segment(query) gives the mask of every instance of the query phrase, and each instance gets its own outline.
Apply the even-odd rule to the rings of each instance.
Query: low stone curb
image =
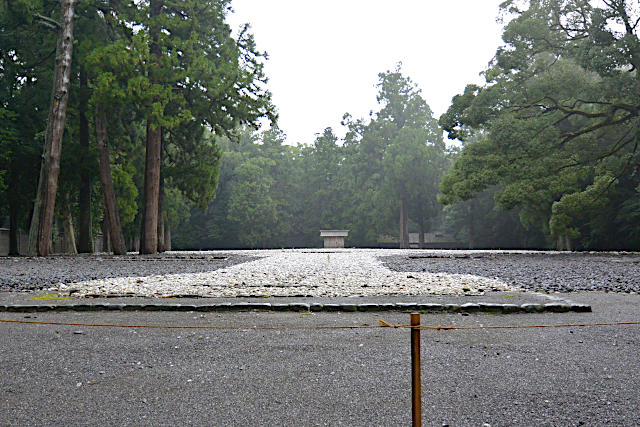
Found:
[[[249,311],[321,312],[356,312],[403,311],[469,313],[497,313],[501,314],[518,313],[535,313],[550,312],[554,313],[573,312],[592,312],[591,306],[582,304],[553,302],[545,304],[529,303],[519,305],[515,304],[483,303],[448,304],[428,303],[384,303],[380,304],[372,303],[351,304],[291,303],[254,303],[242,302],[232,303],[231,302],[199,305],[187,304],[111,304],[107,303],[89,304],[22,304],[0,305],[0,312],[65,312],[69,311],[78,312],[101,311],[189,311],[212,312]]]

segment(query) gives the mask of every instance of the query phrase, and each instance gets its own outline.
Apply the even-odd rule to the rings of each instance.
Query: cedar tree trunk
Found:
[[[102,252],[110,252],[110,245],[109,232],[108,219],[106,214],[101,222],[102,238]]]
[[[408,215],[407,202],[406,198],[403,197],[401,201],[400,218],[400,248],[403,249],[409,248],[408,220]]]
[[[157,253],[158,247],[158,235],[157,231],[158,225],[159,193],[161,138],[161,129],[159,126],[154,129],[148,122],[147,127],[147,138],[145,168],[144,191],[143,230],[141,241],[140,254],[153,254]]]
[[[172,249],[171,234],[171,230],[170,225],[168,221],[165,221],[165,233],[164,235],[165,239],[165,243],[164,243],[166,252],[167,251],[171,251]]]
[[[475,223],[474,219],[475,205],[473,198],[469,205],[468,225],[469,231],[469,236],[468,249],[475,249]]]
[[[10,223],[9,238],[9,256],[19,256],[18,231],[18,204],[14,197],[11,197],[9,201],[9,219]]]
[[[79,206],[78,229],[78,246],[77,248],[79,253],[93,253],[91,190],[92,185],[89,164],[90,155],[89,150],[89,130],[87,117],[88,105],[88,90],[87,73],[83,68],[80,72],[80,95],[78,116],[79,118],[79,139],[81,150],[81,157],[82,161],[80,169],[79,178],[80,183],[78,200]]]
[[[106,121],[105,113],[100,106],[96,106],[96,129],[99,153],[100,169],[100,177],[103,188],[105,209],[105,217],[111,244],[114,254],[119,255],[123,255],[127,252],[124,238],[120,222],[110,168]]]
[[[29,234],[29,255],[34,256],[48,256],[51,243],[52,228],[60,165],[60,159],[67,104],[69,95],[71,64],[72,64],[74,0],[61,0],[62,23],[57,44],[52,94],[50,108],[45,136],[44,149],[33,216]]]
[[[158,246],[158,252],[163,252],[166,250],[165,245],[165,203],[164,182],[164,178],[161,171],[160,180],[159,191],[158,214],[157,232]],[[161,161],[162,164],[162,158]]]
[[[150,115],[147,119],[146,150],[144,188],[144,200],[140,254],[156,254],[158,249],[158,219],[161,151],[161,141],[162,129],[160,124]],[[150,51],[152,56],[152,60],[156,61],[156,67],[160,67],[161,57],[161,52],[158,40],[161,27],[155,20],[162,12],[163,0],[150,0],[150,17],[152,21],[150,33],[151,39]]]
[[[62,252],[66,254],[77,254],[77,249],[75,237],[75,233],[73,225],[72,215],[70,205],[70,200],[69,193],[66,193],[64,199],[62,208],[63,212],[63,218],[62,222],[63,228],[63,237]]]

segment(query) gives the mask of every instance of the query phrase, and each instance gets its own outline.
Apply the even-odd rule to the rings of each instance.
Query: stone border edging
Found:
[[[591,305],[558,302],[542,304],[535,303],[515,304],[485,303],[446,304],[430,303],[368,303],[352,304],[344,303],[340,304],[302,303],[253,303],[243,302],[231,303],[227,302],[203,305],[183,304],[112,304],[108,303],[86,304],[20,304],[0,305],[0,312],[65,312],[69,311],[78,312],[101,311],[184,311],[211,312],[252,311],[310,312],[346,312],[415,311],[436,313],[440,312],[455,313],[496,313],[500,314],[521,313],[537,313],[550,312],[554,313],[577,312],[592,312]]]

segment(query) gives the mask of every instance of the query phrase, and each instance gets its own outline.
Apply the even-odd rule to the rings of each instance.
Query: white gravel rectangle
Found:
[[[82,281],[54,286],[51,290],[72,293],[76,296],[128,295],[166,297],[177,295],[194,295],[207,297],[260,296],[298,296],[337,297],[357,295],[370,296],[393,295],[458,294],[477,295],[487,291],[510,291],[515,289],[499,280],[474,275],[418,272],[405,273],[393,271],[383,265],[377,257],[409,253],[401,250],[349,249],[340,250],[286,249],[287,250],[224,251],[231,256],[240,255],[257,257],[259,259],[208,272],[121,277]],[[207,252],[196,252],[200,256],[206,256]],[[188,251],[179,255],[189,255]]]

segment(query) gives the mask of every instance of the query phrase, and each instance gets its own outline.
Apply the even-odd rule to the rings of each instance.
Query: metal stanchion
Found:
[[[411,348],[412,370],[412,426],[419,427],[422,425],[421,396],[421,374],[420,351],[420,313],[411,313],[411,319],[410,323],[412,327],[411,332]]]

